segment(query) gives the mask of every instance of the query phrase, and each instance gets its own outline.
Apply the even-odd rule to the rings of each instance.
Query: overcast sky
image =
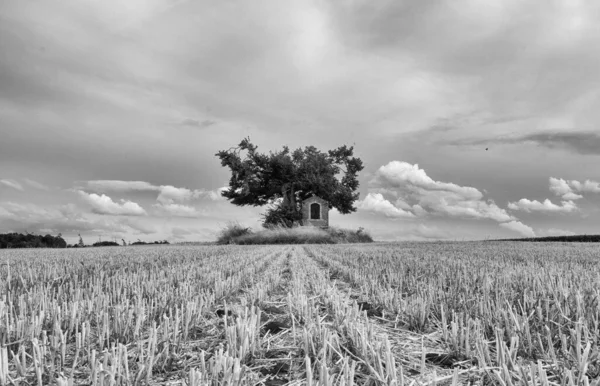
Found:
[[[381,1],[359,0],[344,1],[62,0],[2,0],[0,8],[0,232],[62,233],[72,243],[80,232],[87,243],[114,237],[129,240],[210,240],[231,219],[258,228],[261,208],[237,208],[218,196],[230,176],[213,154],[236,145],[247,135],[264,151],[313,145],[325,151],[347,143],[364,162],[357,213],[350,215],[331,214],[331,225],[368,229],[379,240],[472,239],[600,233],[600,72],[600,3],[574,0],[528,1]]]

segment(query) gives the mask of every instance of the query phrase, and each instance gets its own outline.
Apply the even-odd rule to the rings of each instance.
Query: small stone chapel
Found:
[[[315,195],[313,195],[302,202],[302,226],[314,226],[326,228],[329,226],[329,203],[325,200]]]

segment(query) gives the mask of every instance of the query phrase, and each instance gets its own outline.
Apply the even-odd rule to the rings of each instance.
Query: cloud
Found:
[[[392,161],[378,169],[369,185],[371,190],[397,197],[394,207],[409,211],[418,216],[433,215],[461,218],[488,219],[500,222],[509,221],[515,219],[503,209],[499,207],[491,200],[485,200],[483,194],[476,188],[445,182],[436,181],[429,177],[424,170],[415,165],[399,161]],[[379,207],[373,206],[367,208],[373,212],[377,207],[381,213],[383,206],[393,211],[385,202],[384,198],[380,193],[380,196],[371,196],[372,203],[378,203]]]
[[[583,183],[576,180],[571,180],[570,182],[569,180],[569,185],[574,191],[583,193],[587,192],[592,193],[600,193],[600,183],[595,181],[589,180],[584,181]]]
[[[155,226],[151,224],[146,221],[140,221],[136,219],[131,217],[125,218],[119,218],[118,223],[128,227],[137,232],[143,234],[155,234],[158,230]]]
[[[518,221],[512,221],[508,222],[499,224],[500,226],[501,227],[514,231],[526,237],[535,237],[535,233],[532,228]]]
[[[524,198],[516,202],[510,202],[507,207],[512,210],[531,212],[561,213],[570,213],[578,210],[577,205],[572,201],[561,201],[561,205],[557,205],[553,203],[548,199],[547,199],[542,202],[535,200],[529,200]]]
[[[81,198],[92,207],[92,211],[97,214],[110,215],[143,216],[147,214],[145,210],[141,206],[134,202],[121,199],[119,203],[115,202],[108,196],[104,194],[100,195],[93,193],[89,194],[83,191],[78,191]]]
[[[217,123],[216,121],[206,119],[201,121],[195,119],[187,118],[181,121],[181,125],[186,126],[202,128],[206,128],[213,125]]]
[[[190,206],[181,204],[173,203],[162,203],[153,205],[154,208],[156,208],[159,215],[164,215],[178,217],[185,217],[194,218],[200,216],[202,212],[195,208]]]
[[[357,202],[357,209],[369,212],[378,213],[385,215],[387,217],[409,218],[413,218],[416,216],[412,213],[396,207],[390,202],[384,198],[382,194],[378,193],[368,193],[364,200]]]
[[[148,229],[147,225],[134,223],[130,218],[120,219],[98,218],[91,218],[72,204],[59,206],[53,205],[41,206],[29,203],[25,204],[10,202],[2,202],[0,206],[0,232],[20,232],[73,234],[88,232],[101,234],[112,233],[126,233],[132,230]]]
[[[164,185],[159,187],[159,194],[157,198],[157,201],[162,204],[169,204],[175,202],[184,202],[203,197],[210,197],[209,193],[203,190],[192,190],[185,188],[180,188],[168,185]]]
[[[50,189],[48,186],[33,180],[26,178],[23,179],[24,183],[31,187],[40,190],[49,191]]]
[[[16,181],[8,179],[0,179],[0,184],[4,185],[13,189],[20,190],[18,191],[22,191],[24,190],[21,184]]]
[[[93,180],[86,183],[87,187],[97,192],[106,192],[110,191],[119,192],[142,191],[157,191],[158,195],[156,199],[157,203],[152,206],[156,209],[155,214],[159,216],[167,216],[195,218],[205,213],[192,205],[200,200],[221,201],[225,199],[221,196],[221,191],[228,188],[222,187],[214,190],[194,189],[194,190],[183,187],[177,187],[170,185],[154,185],[144,181],[100,180]],[[138,213],[142,214],[143,209],[138,204],[122,200],[120,205],[113,202],[114,206],[108,203],[109,197],[103,194],[102,196],[94,195],[93,200],[97,210],[108,213],[115,214],[120,211],[129,213],[131,215]],[[100,201],[102,201],[102,209],[98,207]],[[117,209],[114,204],[124,208],[122,209]]]
[[[191,230],[186,228],[178,227],[173,227],[171,230],[171,234],[173,238],[178,239],[185,239],[185,235],[186,236],[196,233]]]
[[[144,181],[134,181],[112,180],[91,180],[86,183],[88,189],[92,190],[99,193],[103,193],[112,191],[117,192],[142,191],[152,191],[159,190],[159,187]]]
[[[449,141],[451,145],[463,146],[500,145],[519,145],[528,143],[552,149],[562,149],[573,153],[585,155],[600,155],[600,134],[593,132],[571,131],[551,131],[547,132],[540,132],[517,136],[508,136],[493,138],[463,140]]]
[[[549,177],[549,189],[556,195],[567,201],[573,201],[582,198],[584,193],[600,193],[600,182],[587,179],[583,182],[575,180],[567,180],[560,178]]]
[[[154,185],[148,182],[142,181],[106,180],[91,180],[86,182],[87,188],[97,193],[116,192],[147,191],[158,191],[159,193],[157,200],[160,203],[167,203],[189,201],[195,199],[200,199],[204,198],[212,200],[217,200],[222,199],[220,192],[227,187],[219,188],[215,190],[209,190],[199,189],[193,190],[182,187],[177,187],[170,185]]]
[[[162,204],[166,204],[176,202],[183,202],[201,199],[206,199],[214,201],[221,200],[223,199],[220,193],[225,188],[221,188],[214,190],[209,190],[199,189],[193,190],[185,188],[180,188],[168,185],[161,185],[159,188],[159,194],[157,198],[157,201]]]
[[[157,204],[153,205],[157,210],[159,214],[178,217],[199,217],[203,212],[192,206],[185,204],[200,200],[205,200],[216,201],[223,200],[219,192],[225,188],[220,188],[216,190],[192,190],[185,188],[180,188],[168,185],[163,185],[159,187],[159,194],[157,198]]]
[[[530,142],[549,148],[558,148],[570,151],[575,153],[582,154],[600,155],[600,134],[593,132],[549,132],[547,133],[539,133],[527,135],[520,138],[520,141],[525,142]]]
[[[477,189],[470,187],[463,187],[455,184],[436,181],[429,177],[424,170],[419,168],[417,163],[413,165],[406,162],[396,161],[392,161],[385,165],[380,167],[376,174],[376,182],[384,186],[396,188],[402,188],[408,185],[418,188],[433,191],[446,191],[455,193],[468,199],[481,199],[483,195]]]
[[[575,180],[568,180],[550,177],[549,182],[549,189],[555,194],[562,197],[563,200],[571,201],[579,199],[583,197],[583,195],[578,193],[600,193],[600,183],[589,179],[582,182]]]
[[[549,188],[551,192],[558,196],[562,196],[563,200],[571,200],[571,201],[579,199],[583,197],[583,196],[575,193],[572,188],[566,180],[549,177]]]

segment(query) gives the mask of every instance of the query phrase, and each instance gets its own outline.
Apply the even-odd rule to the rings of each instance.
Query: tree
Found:
[[[363,169],[362,160],[353,156],[353,147],[342,146],[324,153],[312,146],[292,151],[285,145],[281,151],[264,154],[257,152],[257,146],[251,143],[249,138],[244,138],[237,147],[219,151],[216,155],[221,161],[222,166],[230,168],[231,174],[228,188],[220,193],[232,203],[239,206],[251,205],[258,206],[272,205],[263,216],[265,226],[276,224],[290,226],[301,219],[301,201],[314,194],[329,202],[330,208],[336,208],[342,215],[357,211],[353,204],[359,198],[357,174]]]

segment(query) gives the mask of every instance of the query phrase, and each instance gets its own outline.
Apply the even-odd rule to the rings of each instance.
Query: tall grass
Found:
[[[326,229],[308,226],[290,228],[279,226],[275,226],[255,232],[236,223],[229,223],[221,232],[217,242],[220,244],[237,244],[241,245],[260,244],[327,244],[350,243],[364,243],[373,242],[372,236],[362,228],[356,231],[331,227]]]

